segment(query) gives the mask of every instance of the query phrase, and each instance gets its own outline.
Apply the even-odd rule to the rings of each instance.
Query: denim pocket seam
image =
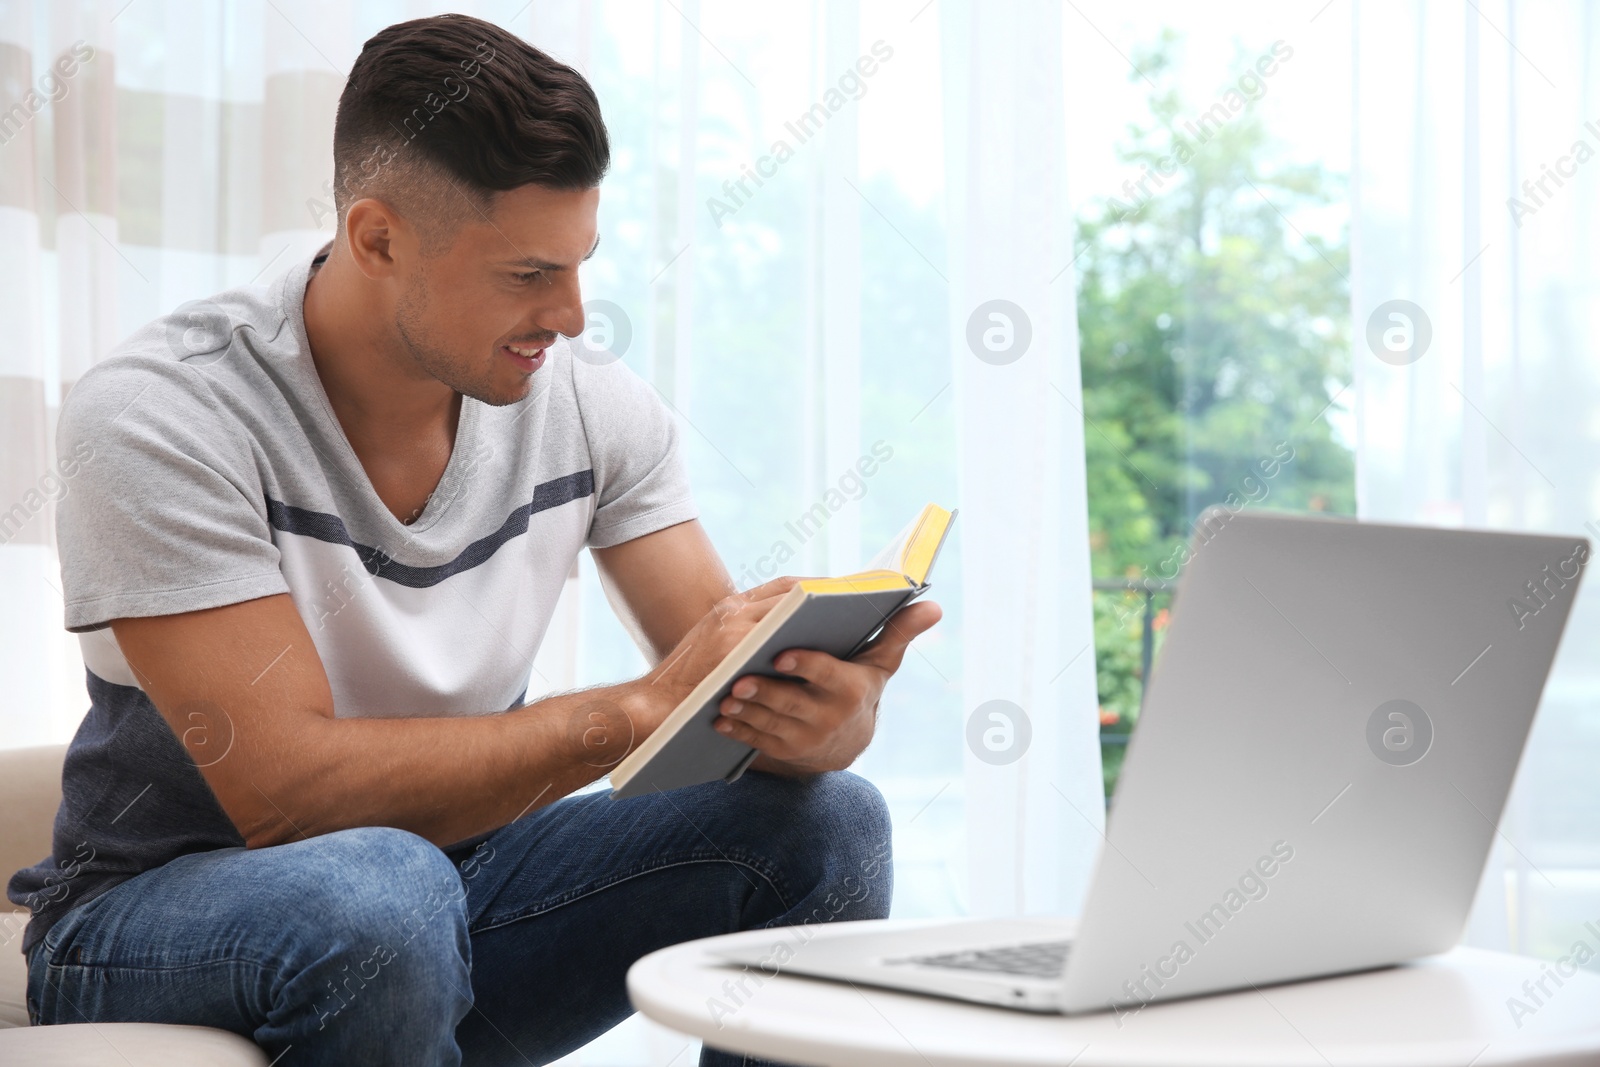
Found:
[[[72,971],[93,972],[110,972],[123,971],[150,974],[176,973],[210,967],[229,967],[242,966],[265,970],[278,966],[238,956],[232,956],[209,960],[201,960],[172,965],[162,965],[122,962],[89,962],[77,961],[61,963],[46,962],[47,973]]]
[[[74,999],[66,993],[69,978],[72,982],[105,981],[111,973],[122,972],[142,975],[157,974],[171,974],[203,967],[223,967],[231,969],[244,965],[262,967],[259,963],[234,957],[214,961],[190,963],[174,967],[150,967],[121,964],[93,964],[77,963],[57,964],[45,961],[38,1003],[30,996],[30,1025],[50,1025],[80,1021],[95,1022],[87,1018]],[[43,1012],[48,994],[53,994],[48,1002],[59,1009],[59,1001],[64,1001],[78,1018],[56,1019],[51,1022],[43,1022]]]

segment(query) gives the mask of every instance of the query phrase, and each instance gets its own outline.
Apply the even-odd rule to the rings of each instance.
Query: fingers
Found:
[[[875,709],[886,679],[898,669],[910,642],[938,622],[943,613],[935,603],[911,604],[890,618],[882,634],[850,662],[819,651],[790,649],[775,658],[774,667],[788,677],[776,678],[758,675],[741,676],[720,704],[714,729],[777,760],[834,761],[844,767],[862,746],[846,744],[847,753],[816,751],[832,735],[858,733],[870,741],[872,717],[862,709]],[[784,577],[740,596],[764,595],[743,603],[763,616],[798,580]],[[735,609],[745,619],[745,606]]]
[[[722,599],[714,605],[710,614],[715,617],[719,626],[737,618],[753,623],[761,619],[776,606],[801,579],[789,575],[768,582],[741,593],[736,593]]]
[[[823,689],[833,691],[848,688],[844,683],[846,662],[824,652],[801,649],[792,649],[784,652],[775,658],[773,666],[780,672],[802,679]],[[735,691],[748,680],[758,686],[765,680],[762,676],[749,676],[736,684]]]
[[[733,593],[716,602],[667,656],[648,673],[649,685],[694,686],[802,580],[792,576],[784,576],[742,593]]]
[[[816,720],[821,709],[816,700],[816,694],[808,692],[806,683],[758,676],[745,676],[737,681],[730,692],[719,704],[721,715],[716,721],[720,730],[725,723],[740,726],[744,730],[722,731],[743,740],[745,733],[764,735],[791,744],[820,728]],[[768,745],[745,740],[767,751]]]
[[[747,601],[755,601],[785,595],[803,579],[795,576],[780,576],[736,595],[738,597]]]
[[[911,641],[937,624],[942,617],[942,610],[937,603],[925,601],[911,604],[891,616],[880,635],[851,661],[855,663],[871,665],[891,674],[897,671]]]
[[[926,602],[907,606],[891,617],[880,635],[848,663],[871,666],[891,675],[898,669],[906,648],[912,640],[939,622],[943,611],[935,602]],[[802,649],[790,649],[776,657],[773,665],[778,671],[801,678],[825,690],[846,691],[852,688],[854,678],[846,662],[826,653]],[[762,684],[762,676],[749,676],[740,683]]]
[[[775,758],[788,758],[800,749],[799,743],[809,728],[808,724],[792,715],[782,713],[766,705],[729,697],[721,703],[722,714],[714,722],[714,727],[724,735],[749,745]]]
[[[719,724],[739,724],[755,732],[789,739],[804,724],[793,716],[781,713],[767,706],[747,701],[729,699],[723,702],[722,715],[715,721]]]
[[[806,692],[804,683],[753,675],[743,677],[736,681],[728,697],[724,698],[718,708],[726,715],[739,715],[748,709],[759,708],[780,716],[809,720],[815,716],[815,695]],[[746,713],[745,720],[749,721],[754,717]]]
[[[750,723],[720,716],[715,722],[715,727],[719,732],[732,739],[752,747],[763,753],[776,759],[786,759],[791,757],[797,748],[785,735],[764,731],[756,728]]]

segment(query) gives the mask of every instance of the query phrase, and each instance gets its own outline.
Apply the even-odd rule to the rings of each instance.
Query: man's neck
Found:
[[[394,325],[394,308],[386,306],[379,289],[361,274],[346,255],[341,255],[336,242],[325,263],[311,275],[304,297],[304,320],[314,365],[339,422],[359,456],[404,448],[404,442],[434,436],[441,430],[453,441],[460,410],[461,395],[418,366]]]

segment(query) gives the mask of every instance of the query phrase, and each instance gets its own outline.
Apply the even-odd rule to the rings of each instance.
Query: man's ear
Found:
[[[403,234],[409,229],[396,211],[386,201],[369,197],[355,201],[346,213],[344,233],[352,259],[359,270],[369,279],[376,280],[394,277],[399,272],[395,259],[397,241],[404,242]]]

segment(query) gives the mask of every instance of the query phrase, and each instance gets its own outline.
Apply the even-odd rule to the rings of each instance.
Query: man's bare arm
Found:
[[[251,848],[276,844],[356,826],[392,826],[412,831],[442,846],[491,830],[599,778],[649,732],[788,588],[778,585],[726,600],[685,638],[685,651],[638,680],[555,696],[507,713],[419,718],[335,718],[330,685],[314,644],[289,596],[277,595],[199,612],[112,621],[113,633],[142,687],[193,757],[226,813]],[[663,623],[649,622],[650,632],[663,632]]]
[[[694,519],[609,548],[592,550],[608,601],[638,646],[652,663],[660,661],[717,602],[734,592],[733,583],[701,524]]]
[[[600,777],[646,736],[794,584],[788,577],[738,595],[699,523],[690,521],[595,553],[610,599],[656,664],[642,679],[551,697],[507,713],[430,717],[335,718],[330,686],[314,644],[289,596],[279,595],[194,613],[112,621],[112,629],[142,687],[193,757],[226,813],[252,848],[359,826],[391,826],[410,830],[442,846],[497,828]],[[801,654],[792,681],[750,679],[727,701],[719,725],[764,751],[757,767],[802,775],[849,765],[871,737],[876,700],[912,638],[937,620],[937,608],[922,604],[895,618],[897,625],[855,664],[816,653]]]

